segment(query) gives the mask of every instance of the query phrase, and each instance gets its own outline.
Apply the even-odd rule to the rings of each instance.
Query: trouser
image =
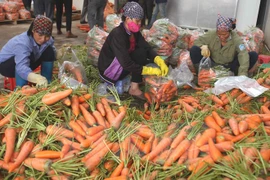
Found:
[[[130,55],[131,59],[137,64],[144,66],[150,63],[150,62],[147,58],[147,50],[144,48],[138,48],[131,52]],[[141,83],[142,81],[143,75],[142,77],[141,73],[131,73],[131,82]],[[123,79],[128,75],[130,74],[130,72],[123,69],[123,70],[118,79],[118,80],[122,80]],[[101,78],[106,82],[110,84],[115,84],[117,81],[112,80],[106,77],[101,75]],[[102,74],[104,73],[99,73]]]
[[[29,58],[30,60],[30,67],[33,71],[34,70],[41,65],[42,62],[51,62],[55,61],[55,53],[52,47],[50,46],[48,46],[48,47],[42,54],[39,59],[35,61],[34,59],[34,55],[32,52]],[[14,56],[9,59],[2,63],[1,62],[0,69],[0,74],[6,77],[14,78],[15,76],[15,72],[16,72],[15,68],[16,64],[15,61],[15,57]]]
[[[54,12],[54,4],[53,0],[34,0],[34,12],[35,16],[40,15],[44,15],[45,12],[46,17],[50,18],[53,22]]]
[[[26,10],[30,11],[31,9],[31,4],[32,0],[23,0],[23,3]]]
[[[190,50],[190,54],[191,60],[194,65],[194,66],[196,69],[196,71],[198,71],[199,65],[200,62],[203,57],[201,54],[201,50],[200,47],[196,46],[192,46],[192,48]],[[238,74],[238,70],[240,66],[237,55],[235,57],[232,62],[231,61],[228,65],[224,65],[213,62],[215,61],[210,62],[214,64],[211,66],[220,65],[221,65],[225,67],[225,68],[229,68],[231,72],[232,71],[236,76]],[[257,61],[258,57],[258,54],[254,51],[248,53],[249,55],[249,70],[254,66]]]
[[[96,25],[97,25],[102,28],[104,27],[104,10],[106,6],[107,2],[107,0],[88,0],[88,23],[90,27],[91,28],[92,28]]]
[[[82,10],[80,22],[84,22],[86,18],[86,16],[88,12],[88,0],[84,0]]]
[[[153,24],[156,20],[159,12],[160,12],[160,17],[162,18],[166,18],[167,14],[166,13],[166,7],[167,3],[156,3],[153,11],[151,21],[150,20],[149,28],[151,28]]]
[[[72,0],[57,0],[55,1],[56,9],[56,22],[57,30],[61,30],[62,21],[63,11],[63,3],[65,7],[66,24],[66,31],[71,31],[72,15]]]
[[[148,20],[148,24],[150,24],[150,23],[152,16],[154,4],[154,0],[144,0],[144,8],[145,6],[144,11],[145,15],[144,18]]]

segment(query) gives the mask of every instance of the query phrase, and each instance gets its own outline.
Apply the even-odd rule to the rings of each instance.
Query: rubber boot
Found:
[[[16,71],[15,73],[16,87],[21,87],[27,84],[28,82],[28,81],[21,78],[17,73]]]
[[[51,83],[52,79],[53,65],[54,65],[53,63],[55,62],[51,61],[43,61],[41,64],[41,75],[45,77],[47,79],[48,83]]]

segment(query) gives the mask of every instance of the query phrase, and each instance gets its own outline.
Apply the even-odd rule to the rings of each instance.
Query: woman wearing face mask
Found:
[[[204,57],[210,57],[212,61],[213,65],[222,65],[226,68],[229,68],[236,75],[243,75],[247,76],[249,71],[256,63],[259,55],[255,52],[249,52],[247,51],[243,42],[239,35],[232,29],[235,29],[235,19],[231,18],[224,17],[218,14],[218,17],[215,31],[208,31],[205,35],[201,36],[196,40],[194,42],[194,46],[191,48],[190,53],[191,59],[196,68],[199,66],[200,60]]]
[[[20,87],[27,84],[29,82],[42,86],[46,86],[51,81],[52,77],[53,63],[55,60],[55,54],[54,41],[51,36],[52,32],[52,28],[53,24],[51,20],[45,16],[39,15],[34,20],[30,26],[28,31],[14,37],[8,41],[0,51],[0,74],[6,77],[16,78],[16,86]],[[33,71],[41,64],[41,74],[34,73]]]
[[[139,85],[142,81],[142,75],[152,75],[165,76],[168,72],[168,68],[163,59],[161,59],[145,40],[140,31],[141,21],[144,15],[142,7],[138,3],[134,2],[127,2],[123,8],[122,23],[117,27],[111,31],[106,40],[101,50],[98,62],[98,67],[101,78],[106,82],[110,84],[115,84],[118,80],[122,80],[124,78],[129,74],[131,74],[131,83],[129,91],[130,95],[143,99],[143,92],[139,89]],[[160,68],[148,67],[144,65],[155,62]]]

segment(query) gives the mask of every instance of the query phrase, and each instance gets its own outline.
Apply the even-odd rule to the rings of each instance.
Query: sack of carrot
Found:
[[[152,76],[148,76],[144,78],[145,82],[145,97],[150,104],[156,103],[159,104],[163,102],[167,102],[173,99],[174,96],[177,95],[177,87],[173,80],[164,77]]]

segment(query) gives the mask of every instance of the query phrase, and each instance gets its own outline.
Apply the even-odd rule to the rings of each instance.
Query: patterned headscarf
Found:
[[[143,19],[144,13],[143,9],[138,3],[134,2],[127,2],[123,8],[124,12],[123,11],[123,15],[126,17],[138,19]]]
[[[233,18],[224,17],[219,14],[218,13],[218,17],[216,26],[217,30],[226,31],[232,30],[232,24],[235,19]]]
[[[33,31],[43,35],[49,35],[49,37],[52,33],[52,29],[53,25],[52,21],[48,18],[42,15],[38,15],[34,20],[33,25],[33,29],[32,29]]]

